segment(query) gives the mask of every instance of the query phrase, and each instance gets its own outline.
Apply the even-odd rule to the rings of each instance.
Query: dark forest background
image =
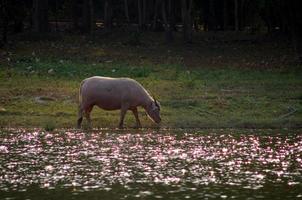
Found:
[[[85,0],[0,0],[0,89],[0,127],[59,127],[75,127],[79,83],[84,79],[91,76],[128,77],[136,79],[158,98],[162,105],[163,127],[221,127],[260,128],[301,127],[302,115],[301,93],[302,39],[302,0]],[[95,108],[94,124],[104,127],[116,127],[119,112],[108,113]],[[145,116],[142,123],[150,127],[154,126]],[[40,99],[47,99],[41,103]]]
[[[194,42],[194,32],[203,31],[243,31],[250,34],[265,33],[271,36],[277,36],[281,39],[288,39],[292,44],[298,54],[301,55],[302,43],[302,2],[298,0],[292,0],[288,1],[282,0],[172,0],[51,0],[1,0],[1,45],[6,43],[9,36],[26,31],[31,31],[41,33],[66,32],[77,32],[83,34],[97,35],[103,32],[113,32],[117,30],[125,30],[127,34],[134,34],[149,31],[157,31],[165,33],[165,38],[167,42],[173,42],[175,32],[182,32],[184,42],[189,43]]]

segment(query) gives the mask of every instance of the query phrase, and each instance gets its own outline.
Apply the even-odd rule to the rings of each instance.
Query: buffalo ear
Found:
[[[158,107],[160,107],[160,105],[158,101],[156,99],[155,101],[155,105]]]

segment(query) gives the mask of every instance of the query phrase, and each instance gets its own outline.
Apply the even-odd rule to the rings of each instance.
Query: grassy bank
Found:
[[[267,66],[266,61],[259,57],[247,59],[250,52],[240,55],[237,62],[225,58],[226,65],[222,66],[223,58],[219,58],[219,67],[212,65],[207,62],[201,62],[196,51],[189,55],[190,50],[183,50],[179,47],[170,48],[163,45],[159,46],[157,54],[150,52],[153,47],[133,47],[118,43],[110,44],[100,41],[93,43],[78,37],[79,44],[72,43],[75,37],[50,41],[20,41],[17,45],[1,51],[2,55],[0,78],[0,127],[42,127],[46,128],[61,127],[74,127],[76,120],[78,87],[81,80],[93,75],[120,77],[131,77],[141,82],[144,87],[158,98],[162,105],[162,127],[210,127],[215,128],[226,127],[273,128],[302,126],[302,72],[299,66],[287,66],[281,63],[279,67],[275,69]],[[118,123],[119,111],[108,112],[95,108],[92,113],[93,127],[116,127]],[[141,109],[140,114],[143,126],[154,126]],[[134,126],[134,119],[130,111],[126,116],[126,127]],[[208,52],[209,60],[217,58],[217,50]],[[260,65],[262,61],[265,68],[250,66],[252,62]],[[243,59],[246,65],[242,67],[237,66]],[[192,54],[192,64],[186,62]],[[233,44],[229,47],[222,47],[232,49]],[[223,56],[231,53],[227,51]],[[246,48],[252,48],[249,44]],[[178,52],[171,56],[172,52]],[[259,46],[258,50],[264,47]]]

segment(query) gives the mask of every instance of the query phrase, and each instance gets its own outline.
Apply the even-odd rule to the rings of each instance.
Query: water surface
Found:
[[[39,130],[12,130],[1,131],[0,140],[0,199],[302,199],[302,135],[297,131],[280,132],[276,131],[247,131],[240,133],[235,130],[186,132],[188,131],[125,131],[121,132],[109,130],[87,132],[67,131],[46,132]]]

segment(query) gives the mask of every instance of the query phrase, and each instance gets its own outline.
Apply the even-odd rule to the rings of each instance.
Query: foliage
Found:
[[[44,125],[44,130],[47,131],[54,131],[56,127],[55,122],[51,120],[47,120]]]

